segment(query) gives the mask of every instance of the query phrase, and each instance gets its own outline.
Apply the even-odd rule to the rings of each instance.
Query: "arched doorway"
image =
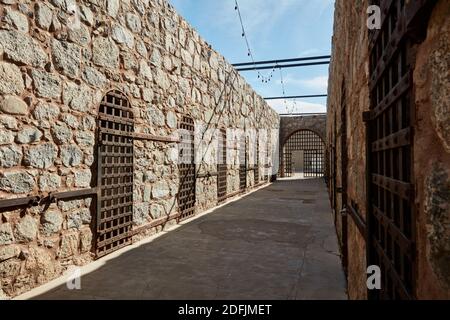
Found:
[[[97,174],[99,190],[97,205],[96,234],[96,256],[100,257],[130,244],[130,233],[133,221],[133,172],[134,168],[133,147],[134,118],[131,106],[126,96],[118,91],[110,91],[104,97],[99,107],[98,124]]]
[[[287,138],[282,147],[280,158],[281,167],[280,168],[280,173],[281,177],[317,178],[324,176],[325,164],[325,144],[318,134],[309,130],[298,130]]]

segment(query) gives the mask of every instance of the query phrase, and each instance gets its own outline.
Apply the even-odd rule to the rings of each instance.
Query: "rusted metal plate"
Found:
[[[96,231],[96,256],[100,257],[126,246],[131,243],[130,233],[132,226],[133,202],[133,164],[134,160],[133,151],[134,118],[132,110],[127,98],[118,91],[112,91],[105,96],[99,108],[98,127],[99,140],[98,145],[98,167],[97,171],[98,189]]]
[[[180,126],[181,143],[180,146],[179,164],[178,164],[180,184],[177,199],[178,197],[179,214],[180,212],[179,220],[183,220],[193,216],[195,213],[196,191],[196,170],[195,166],[194,133],[195,128],[193,119],[187,116],[183,116]]]

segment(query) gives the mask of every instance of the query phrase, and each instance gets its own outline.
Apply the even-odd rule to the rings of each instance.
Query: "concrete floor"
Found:
[[[37,299],[263,299],[347,299],[346,286],[338,251],[337,241],[325,186],[322,180],[290,180],[279,181],[236,202],[231,203],[135,249],[129,251],[109,261],[99,269],[83,276],[81,280],[81,290],[69,290],[63,285],[34,298]]]

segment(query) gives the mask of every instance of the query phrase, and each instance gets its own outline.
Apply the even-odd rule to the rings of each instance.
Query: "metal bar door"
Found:
[[[131,107],[126,97],[118,91],[111,91],[104,98],[100,105],[98,123],[98,167],[97,176],[99,188],[97,204],[96,255],[100,257],[130,244],[131,240],[129,234],[132,228],[133,206],[133,145],[134,119]]]
[[[217,170],[218,174],[217,179],[217,189],[218,203],[222,202],[226,200],[227,190],[227,137],[225,129],[220,129],[219,133],[218,142],[218,149]]]
[[[254,183],[255,185],[259,184],[260,173],[259,170],[259,157],[259,136],[257,132],[256,137],[256,142],[255,140],[256,145],[255,156],[254,177]]]
[[[247,185],[247,141],[245,136],[240,140],[239,151],[239,172],[240,190],[243,191],[246,189]]]
[[[290,177],[293,175],[292,156],[293,152],[295,151],[304,150],[304,163],[303,167],[304,171],[304,177],[310,178],[313,177],[322,177],[324,174],[325,145],[321,138],[314,132],[307,130],[300,130],[291,135],[287,140],[283,147],[283,157],[282,155],[284,170],[284,177]]]
[[[368,208],[367,235],[368,265],[377,265],[381,268],[382,278],[382,287],[380,291],[369,290],[369,297],[376,299],[414,299],[416,269],[415,246],[416,221],[414,200],[413,151],[414,98],[412,80],[415,57],[415,42],[419,42],[425,35],[427,17],[435,1],[420,0],[414,1],[402,1],[383,0],[373,2],[381,6],[382,22],[381,29],[373,31],[370,36],[369,50],[370,54],[370,76],[369,83],[371,106],[370,112],[364,115],[368,131]]]
[[[180,184],[177,198],[180,216],[179,221],[192,217],[195,213],[196,191],[195,163],[194,161],[195,157],[194,142],[194,132],[195,128],[193,119],[184,115],[180,124],[181,143],[180,147],[179,164],[178,164]]]

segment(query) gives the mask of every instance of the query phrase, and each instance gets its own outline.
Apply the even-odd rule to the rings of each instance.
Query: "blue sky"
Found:
[[[331,41],[333,22],[334,0],[238,0],[247,35],[255,60],[270,60],[309,56],[328,55],[331,51]],[[238,16],[235,7],[234,0],[168,0],[176,9],[199,33],[212,47],[223,55],[231,63],[246,62],[250,61],[244,39],[241,34],[241,29]],[[310,67],[283,69],[283,75],[287,95],[306,95],[327,93],[328,65]],[[264,84],[257,78],[257,73],[253,71],[241,73],[262,97],[275,96],[282,96],[282,90],[279,71],[276,71],[271,82]],[[295,112],[325,112],[326,98],[309,99],[297,100],[295,106],[292,100],[287,103],[289,108],[296,108]],[[268,101],[279,113],[286,113],[286,108],[283,100]],[[262,70],[263,75],[268,75],[271,70]]]

